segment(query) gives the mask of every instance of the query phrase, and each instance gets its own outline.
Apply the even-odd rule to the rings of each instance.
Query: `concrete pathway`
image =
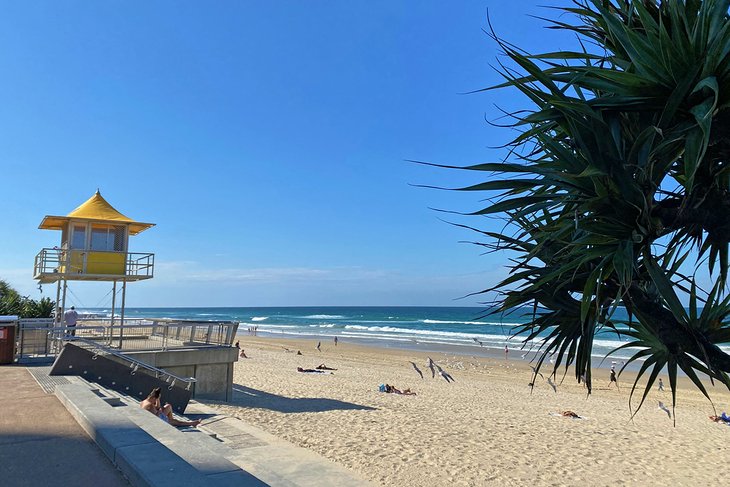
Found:
[[[24,366],[0,366],[0,485],[17,487],[58,486],[103,486],[107,487],[129,486],[128,482],[96,446],[55,396],[45,392]]]

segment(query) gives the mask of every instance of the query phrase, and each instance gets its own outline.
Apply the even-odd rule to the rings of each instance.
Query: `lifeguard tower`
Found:
[[[114,325],[117,289],[117,284],[121,283],[120,323],[123,327],[127,282],[153,278],[154,271],[154,253],[133,253],[128,251],[129,236],[137,235],[155,224],[134,221],[113,208],[101,195],[98,190],[94,195],[66,216],[45,216],[40,225],[40,229],[61,230],[61,246],[42,249],[35,258],[34,277],[42,284],[57,283],[56,296],[56,320],[60,325],[66,306],[66,294],[69,281],[104,281],[113,283],[112,302],[112,325]]]

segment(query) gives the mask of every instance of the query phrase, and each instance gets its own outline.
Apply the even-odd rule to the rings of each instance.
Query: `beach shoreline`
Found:
[[[620,390],[609,386],[609,373],[604,369],[595,370],[592,395],[569,374],[563,381],[559,373],[555,393],[545,379],[537,378],[534,389],[528,385],[533,376],[528,360],[482,357],[443,352],[369,347],[341,340],[336,347],[332,341],[273,338],[244,334],[238,336],[249,359],[241,359],[234,366],[234,397],[232,403],[208,403],[216,408],[336,462],[379,485],[420,486],[447,485],[667,485],[720,485],[724,482],[718,460],[725,457],[730,427],[711,422],[707,416],[729,409],[730,395],[718,387],[710,388],[715,407],[685,380],[679,381],[676,425],[657,405],[660,400],[671,408],[671,394],[664,376],[665,392],[653,387],[642,409],[632,418],[628,406],[632,372],[626,371],[619,378]],[[451,383],[431,374],[425,363],[429,356],[456,380]],[[415,397],[378,392],[378,386],[385,383],[418,393]],[[298,373],[296,367],[313,368],[322,363],[337,370],[332,373]],[[570,419],[558,416],[564,410],[574,411],[585,419]],[[423,380],[412,367],[411,360],[422,370]],[[634,408],[641,397],[641,390],[634,395]]]

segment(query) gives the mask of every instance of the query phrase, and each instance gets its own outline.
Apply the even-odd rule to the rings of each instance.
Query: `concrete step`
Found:
[[[114,407],[107,403],[103,391],[90,389],[88,384],[75,383],[57,386],[55,394],[81,426],[135,487],[185,486],[261,486],[265,484],[222,456],[211,451],[210,446],[206,441],[216,441],[201,433],[195,438],[165,423],[150,413],[139,408],[126,405]]]
[[[226,416],[203,404],[193,401],[189,403],[184,419],[200,419],[204,422],[197,428],[175,428],[139,407],[138,399],[99,386],[74,376],[71,384],[78,387],[104,407],[103,411],[129,423],[149,440],[157,441],[157,446],[170,452],[216,485],[303,487],[362,487],[370,484],[345,468],[324,458],[312,451],[299,447],[235,418]],[[57,386],[56,393],[65,394],[63,386]]]

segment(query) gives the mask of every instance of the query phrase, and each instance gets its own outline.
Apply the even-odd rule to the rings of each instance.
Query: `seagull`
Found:
[[[441,368],[440,366],[436,365],[436,368],[438,368],[439,372],[440,375],[449,383],[454,381],[453,377]]]
[[[670,410],[666,407],[662,401],[659,401],[658,404],[658,409],[659,409],[667,413],[668,416],[671,420],[671,414]]]
[[[544,378],[543,374],[538,371],[534,366],[530,366],[530,367],[532,370],[535,377],[538,375],[542,378],[544,379]]]
[[[557,388],[555,384],[551,379],[549,376],[547,379],[548,384],[552,387],[555,393],[557,393]]]
[[[410,363],[415,370],[421,377],[423,379],[424,377],[422,372],[417,366],[415,362],[410,361]]]
[[[318,342],[317,347],[316,345],[317,350],[321,352],[320,346],[321,348],[321,342]]]
[[[433,360],[429,357],[428,358],[428,362],[427,364],[430,369],[432,373],[432,378],[435,378],[435,373],[434,364]]]

